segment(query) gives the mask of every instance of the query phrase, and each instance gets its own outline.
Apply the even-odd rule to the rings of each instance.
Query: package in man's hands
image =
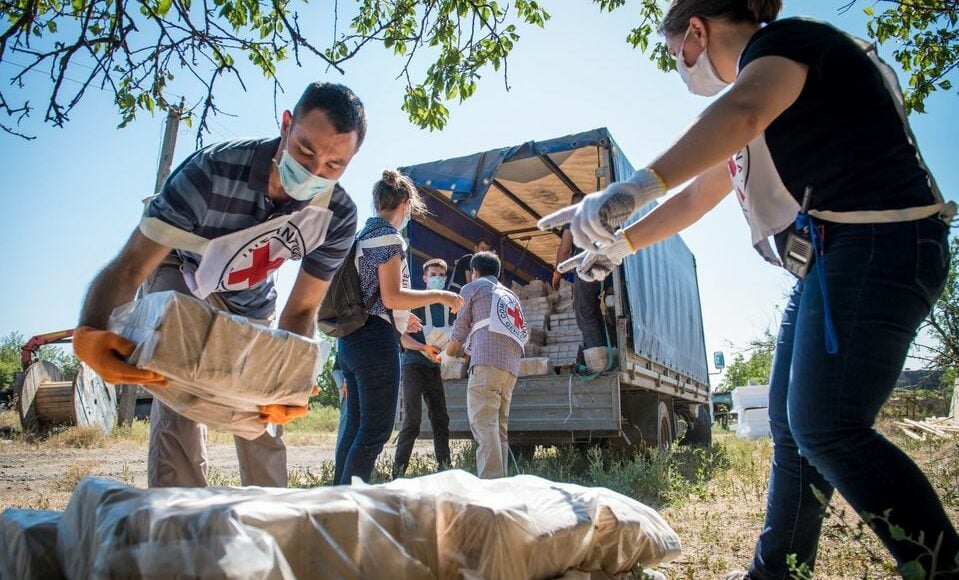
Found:
[[[267,404],[306,405],[317,377],[330,351],[330,346],[284,330],[271,329],[240,316],[229,314],[191,296],[171,291],[150,294],[115,310],[109,322],[109,329],[138,345],[128,361],[138,367],[158,372],[169,379],[165,387],[148,387],[152,394],[180,414],[213,428],[227,430],[248,439],[257,438],[266,428],[259,420],[258,406]]]
[[[426,343],[437,348],[442,350],[445,349],[451,338],[450,333],[440,328],[433,328],[426,338]]]

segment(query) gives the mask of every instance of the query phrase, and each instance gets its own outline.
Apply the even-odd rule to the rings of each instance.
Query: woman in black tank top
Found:
[[[921,566],[926,573],[948,571],[958,565],[959,537],[924,474],[909,458],[872,427],[879,410],[892,391],[917,330],[942,291],[949,265],[947,234],[955,204],[945,204],[921,158],[901,108],[901,94],[892,73],[865,44],[822,22],[793,18],[773,22],[781,7],[780,0],[673,0],[661,28],[680,75],[693,93],[710,97],[729,87],[669,149],[626,181],[618,183],[540,221],[546,229],[569,222],[576,243],[588,251],[568,262],[587,280],[620,263],[624,258],[693,224],[733,190],[744,208],[754,246],[769,262],[780,263],[769,237],[781,238],[780,253],[791,270],[802,275],[784,309],[770,381],[769,420],[775,446],[765,523],[749,570],[730,577],[765,579],[790,577],[786,557],[795,553],[799,563],[814,567],[824,511],[818,497],[830,498],[835,489],[866,519],[875,515],[874,528],[902,570]],[[632,215],[668,189],[693,179],[690,184],[626,229],[620,229]],[[923,536],[927,546],[940,546],[936,563],[922,548],[900,536],[899,529],[913,540]]]

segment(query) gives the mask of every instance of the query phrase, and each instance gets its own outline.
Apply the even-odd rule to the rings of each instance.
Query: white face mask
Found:
[[[692,94],[703,96],[714,96],[729,84],[719,76],[709,58],[705,47],[694,64],[690,66],[686,65],[686,60],[684,56],[684,47],[690,31],[691,27],[687,30],[678,54],[677,65],[678,72]]]
[[[307,168],[302,165],[289,153],[285,148],[277,165],[281,184],[288,196],[299,201],[307,201],[318,195],[328,193],[336,185],[337,181],[312,174]]]

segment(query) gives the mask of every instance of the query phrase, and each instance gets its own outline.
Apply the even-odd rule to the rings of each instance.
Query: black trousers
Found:
[[[393,468],[393,478],[401,477],[405,474],[416,438],[419,434],[422,415],[422,404],[425,399],[429,419],[432,427],[435,457],[441,469],[450,466],[449,422],[444,389],[439,366],[433,367],[420,364],[407,364],[402,367],[402,383],[404,421],[398,439]]]
[[[605,322],[600,306],[599,296],[603,288],[604,282],[587,282],[577,276],[573,285],[573,306],[578,326],[583,335],[585,349],[602,346],[607,346],[604,326]]]

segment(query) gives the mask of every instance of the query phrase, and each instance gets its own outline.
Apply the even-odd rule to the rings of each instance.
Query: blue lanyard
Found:
[[[797,217],[796,226],[798,230],[808,227],[813,247],[815,263],[814,267],[818,270],[819,283],[823,301],[825,333],[825,347],[828,354],[838,354],[838,339],[831,313],[831,308],[825,270],[825,255],[818,229],[807,212],[800,212]]]

